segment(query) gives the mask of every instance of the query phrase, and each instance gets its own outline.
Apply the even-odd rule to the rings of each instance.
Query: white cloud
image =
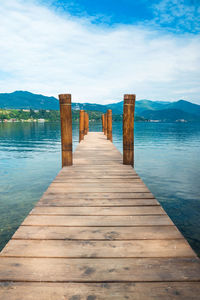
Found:
[[[179,31],[186,31],[195,32],[200,31],[200,4],[199,0],[192,0],[194,1],[186,0],[162,0],[156,4],[153,5],[154,11],[154,13],[156,17],[154,21],[166,26],[169,26],[170,29],[178,32]]]
[[[177,36],[148,28],[134,25],[122,25],[112,28],[93,25],[87,18],[76,18],[66,14],[60,15],[46,7],[22,0],[7,0],[1,4],[0,19],[0,92],[7,92],[17,90],[26,90],[37,93],[56,96],[60,93],[72,93],[74,101],[86,101],[104,103],[120,100],[124,93],[136,93],[138,99],[145,98],[149,99],[170,100],[182,98],[198,102],[200,91],[199,79],[200,75],[200,40],[198,35],[181,35]]]

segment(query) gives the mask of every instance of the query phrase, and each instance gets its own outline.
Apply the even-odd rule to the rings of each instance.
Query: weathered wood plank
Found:
[[[91,241],[87,240],[83,241],[68,241],[58,240],[54,241],[48,240],[10,240],[6,246],[0,254],[3,257],[34,257],[69,258],[110,258],[155,257],[194,257],[196,256],[188,244],[184,239],[180,239],[176,240],[151,240],[117,241]]]
[[[81,180],[77,180],[74,182],[75,181],[59,182],[55,181],[49,186],[52,188],[70,188],[74,187],[75,188],[79,187],[83,188],[87,187],[92,188],[105,188],[109,187],[113,188],[117,187],[129,188],[136,187],[146,187],[144,183],[140,180],[138,181],[120,182],[116,181],[108,182],[107,181],[103,182],[100,180],[99,181],[83,182]]]
[[[65,197],[55,197],[51,198],[47,197],[47,198],[41,200],[35,205],[38,206],[43,206],[48,207],[46,206],[55,207],[66,207],[70,206],[77,207],[83,207],[94,206],[99,207],[103,206],[114,207],[119,206],[117,207],[132,206],[159,206],[160,204],[154,199],[89,199],[68,199]]]
[[[104,193],[108,192],[113,193],[124,193],[131,192],[129,193],[136,192],[141,192],[139,193],[149,192],[148,188],[144,186],[145,187],[116,187],[92,187],[81,187],[77,186],[72,187],[50,186],[47,191],[50,192],[52,192],[61,193],[65,191],[69,193],[78,193],[76,192],[85,193],[89,193],[89,192],[93,193],[97,192]]]
[[[165,213],[161,206],[144,206],[140,207],[134,206],[136,207],[36,207],[29,213],[32,215],[98,215],[116,215],[120,216],[124,215],[128,216],[135,215],[161,215],[165,214]]]
[[[78,239],[83,240],[118,240],[157,239],[182,239],[183,237],[180,233],[175,226],[166,226],[132,227],[55,227],[47,226],[49,227],[41,226],[20,226],[13,236],[14,239],[41,239],[45,240],[47,239],[74,240]]]
[[[109,200],[118,199],[152,199],[155,197],[149,191],[147,192],[136,192],[130,193],[126,192],[122,193],[121,192],[117,193],[107,192],[108,193],[102,192],[97,193],[93,192],[76,192],[70,193],[65,191],[59,193],[51,191],[47,190],[49,191],[46,191],[41,199],[58,199],[62,198],[71,199],[83,199],[87,200],[92,199],[90,200],[97,199],[111,199]]]
[[[167,215],[143,216],[44,216],[30,215],[23,221],[22,225],[55,226],[152,226],[173,225],[173,223]]]
[[[38,282],[42,281],[53,282],[68,282],[72,281],[77,282],[110,282],[117,281],[121,282],[126,281],[149,282],[156,281],[160,282],[171,281],[200,281],[200,261],[196,258],[143,258],[101,259],[76,259],[54,258],[11,258],[1,257],[0,262],[0,280],[8,281],[34,281]]]
[[[163,283],[159,282],[149,283],[145,282],[141,283],[86,283],[52,283],[10,282],[0,283],[0,300],[51,300],[59,300],[63,299],[70,300],[120,300],[124,299],[151,300],[197,300],[200,293],[200,286],[199,282],[165,282]]]
[[[81,178],[76,178],[78,177],[71,178],[73,177],[66,178],[66,176],[61,176],[63,177],[57,177],[54,181],[54,183],[62,183],[81,184],[88,183],[92,184],[94,183],[101,184],[105,184],[113,183],[117,184],[118,183],[125,184],[125,186],[129,184],[134,184],[138,183],[143,184],[139,178],[140,177],[130,178],[131,179],[127,178],[127,179],[123,177],[119,178],[97,178],[92,177],[88,179],[89,178],[85,179],[85,177]]]

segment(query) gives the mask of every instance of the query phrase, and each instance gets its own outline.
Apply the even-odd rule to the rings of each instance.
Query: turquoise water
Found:
[[[200,124],[180,123],[135,123],[135,166],[136,170],[153,193],[161,203],[169,215],[187,239],[195,251],[200,255],[200,226],[199,226],[200,214]],[[0,248],[2,248],[9,239],[43,193],[59,171],[61,166],[60,153],[60,123],[0,123],[0,229]],[[113,123],[113,142],[121,152],[122,150],[122,123]],[[73,146],[75,150],[78,141],[78,124],[73,124]],[[101,131],[101,123],[90,123],[90,131]]]

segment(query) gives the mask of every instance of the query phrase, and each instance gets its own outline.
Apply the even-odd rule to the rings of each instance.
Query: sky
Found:
[[[0,2],[0,93],[12,92],[16,90],[25,90],[34,93],[57,97],[61,93],[71,93],[73,101],[78,102],[108,103],[120,101],[125,93],[134,93],[138,99],[146,99],[164,101],[175,101],[183,99],[200,104],[200,0],[83,0],[8,0]]]

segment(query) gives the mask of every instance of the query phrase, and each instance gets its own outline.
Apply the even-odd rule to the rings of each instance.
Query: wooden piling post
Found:
[[[102,121],[102,132],[104,132],[104,117],[105,117],[103,113],[101,117]]]
[[[61,94],[59,95],[60,109],[61,129],[61,135],[62,155],[62,167],[66,166],[70,166],[73,164],[72,159],[72,120],[71,101],[71,95],[69,94]]]
[[[112,143],[112,111],[113,110],[109,109],[107,111],[107,139],[111,141]]]
[[[79,142],[84,139],[84,110],[80,110],[79,125]]]
[[[87,112],[87,135],[89,131],[89,114]]]
[[[107,113],[105,113],[104,116],[104,133],[107,137]]]
[[[136,95],[132,94],[128,94],[124,95],[124,101],[123,120],[123,164],[127,165],[131,165],[134,166],[134,117],[135,101]]]
[[[87,133],[87,114],[88,113],[84,112],[84,135],[88,134]]]

